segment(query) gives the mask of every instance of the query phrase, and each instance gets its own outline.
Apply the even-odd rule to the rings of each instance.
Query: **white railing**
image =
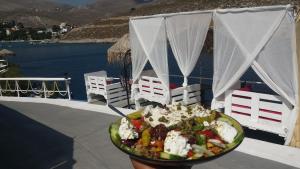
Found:
[[[53,98],[60,97],[67,98],[71,101],[71,93],[69,83],[70,85],[71,78],[0,78],[0,97],[2,96],[23,97],[36,97]]]

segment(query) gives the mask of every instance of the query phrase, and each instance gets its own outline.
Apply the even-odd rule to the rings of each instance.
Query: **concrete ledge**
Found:
[[[291,147],[272,143],[254,139],[249,138],[245,138],[242,143],[236,150],[247,154],[271,160],[288,165],[295,167],[300,168],[300,149],[298,148]]]
[[[108,114],[113,115],[118,115],[118,114],[111,110],[108,106],[104,105],[100,105],[92,104],[88,103],[88,102],[71,100],[63,99],[52,99],[38,98],[20,97],[21,98],[15,97],[0,97],[0,101],[6,101],[21,102],[38,103],[42,103],[55,105],[68,107],[71,108],[85,110],[99,112]],[[125,114],[128,114],[134,111],[134,110],[122,108],[116,108]]]
[[[300,168],[300,149],[271,143],[263,141],[247,138],[245,138],[243,142],[236,150],[237,151],[258,157],[266,159],[275,161],[281,163],[295,167]],[[28,98],[6,97],[0,97],[0,101],[22,102],[35,103],[42,103],[68,107],[76,109],[85,110],[108,114],[113,115],[118,115],[109,108],[107,106],[90,104],[86,102],[82,101],[75,101],[63,99],[55,99],[33,98]],[[121,108],[117,108],[126,114],[135,111],[133,110]]]

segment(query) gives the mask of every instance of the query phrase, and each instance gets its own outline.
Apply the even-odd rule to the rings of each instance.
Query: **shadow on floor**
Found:
[[[21,113],[0,104],[0,168],[7,169],[72,169],[73,165],[75,162],[73,159],[73,139],[42,124],[36,121],[29,118]]]
[[[259,130],[254,130],[244,127],[245,135],[247,137],[260,140],[269,142],[277,144],[283,145],[285,142],[284,138],[279,136],[279,135],[272,133]]]

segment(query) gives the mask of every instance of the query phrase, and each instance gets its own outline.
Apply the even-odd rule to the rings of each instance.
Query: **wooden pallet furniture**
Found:
[[[188,85],[186,88],[188,92],[188,99],[187,103],[184,103],[183,99],[184,87],[179,87],[174,89],[166,88],[162,83],[157,77],[143,76],[139,79],[138,84],[139,92],[135,98],[136,102],[139,102],[140,99],[144,99],[149,101],[156,102],[163,104],[167,104],[173,101],[179,102],[183,104],[189,105],[194,104],[201,101],[201,90],[200,92],[201,87],[200,84],[198,84]],[[170,93],[170,99],[168,94],[168,93]]]
[[[122,86],[119,78],[113,78],[107,77],[107,75],[106,71],[100,71],[96,72],[88,73],[84,74],[86,89],[88,102],[90,103],[94,101],[96,101],[95,96],[99,96],[99,95],[104,97],[106,101],[106,104],[110,104],[119,107],[124,107],[128,105],[127,96],[125,89]]]
[[[230,90],[226,92],[225,103],[225,114],[229,115],[239,121],[242,125],[252,129],[265,131],[277,134],[282,137],[286,137],[288,132],[288,128],[289,118],[293,110],[293,106],[284,100],[281,96],[275,95],[258,93],[254,92],[237,90]]]

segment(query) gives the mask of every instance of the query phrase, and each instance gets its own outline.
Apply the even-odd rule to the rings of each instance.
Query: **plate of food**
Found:
[[[195,164],[211,160],[221,156],[235,149],[244,139],[244,132],[242,127],[235,119],[217,111],[206,109],[200,105],[188,106],[184,106],[179,103],[173,103],[164,107],[160,107],[146,106],[143,110],[137,111],[119,119],[110,125],[109,131],[111,140],[114,145],[133,159],[149,164],[164,166],[191,166]]]

